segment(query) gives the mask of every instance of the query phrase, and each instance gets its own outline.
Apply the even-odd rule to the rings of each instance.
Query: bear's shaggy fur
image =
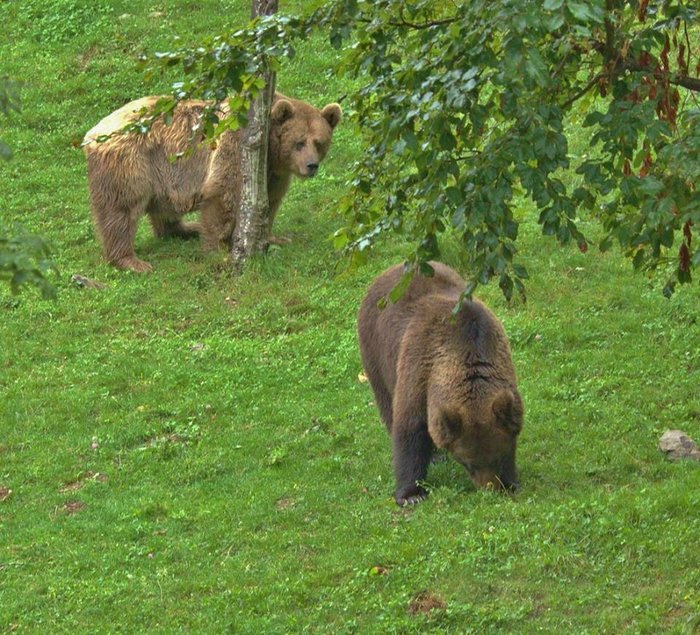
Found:
[[[241,182],[240,163],[241,131],[225,133],[215,145],[201,144],[201,135],[192,136],[207,102],[192,100],[180,102],[173,113],[172,122],[168,125],[161,119],[156,120],[146,134],[124,134],[121,130],[155,105],[159,97],[146,97],[129,103],[112,113],[86,133],[83,143],[88,165],[88,176],[93,216],[106,259],[118,268],[143,272],[153,269],[150,264],[135,256],[134,240],[139,217],[147,213],[156,236],[194,237],[201,232],[205,247],[211,249],[230,244],[239,206]],[[272,104],[268,152],[268,190],[271,224],[294,175],[304,178],[314,176],[331,143],[332,134],[342,115],[339,104],[330,104],[319,110],[308,104],[277,93]],[[201,209],[201,223],[182,223],[182,216],[196,209]],[[219,116],[227,116],[226,106],[219,107]]]
[[[467,470],[476,486],[514,489],[518,488],[515,462],[516,442],[523,423],[523,403],[519,393],[508,339],[500,322],[480,301],[465,301],[455,317],[452,313],[466,284],[455,271],[441,263],[433,262],[434,276],[416,275],[399,301],[379,308],[404,274],[402,265],[393,266],[374,281],[363,300],[358,317],[359,344],[364,368],[374,393],[380,414],[392,438],[396,487],[395,498],[398,505],[413,504],[425,498],[428,492],[419,484],[425,477],[435,447],[447,449]]]

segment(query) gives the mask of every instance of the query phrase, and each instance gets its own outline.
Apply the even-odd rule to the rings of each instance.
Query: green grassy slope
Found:
[[[634,275],[619,255],[561,250],[540,235],[524,210],[521,250],[531,273],[528,304],[506,305],[497,288],[480,289],[480,295],[503,321],[511,340],[527,411],[519,452],[523,491],[513,498],[473,490],[462,468],[450,461],[431,467],[429,500],[415,509],[399,510],[393,502],[390,445],[361,374],[354,318],[365,288],[376,274],[402,258],[401,243],[388,244],[359,275],[337,279],[330,236],[340,222],[333,203],[343,194],[347,166],[362,152],[357,133],[347,121],[338,128],[330,155],[315,180],[294,184],[277,220],[276,232],[294,239],[234,279],[221,266],[223,255],[204,255],[196,242],[156,241],[143,222],[136,250],[156,267],[147,277],[116,271],[103,263],[90,216],[83,155],[71,143],[125,100],[167,89],[167,78],[147,82],[134,67],[137,52],[167,48],[175,32],[189,41],[246,19],[247,0],[161,3],[64,0],[1,2],[0,72],[24,80],[24,112],[0,123],[16,157],[0,166],[0,212],[5,223],[18,221],[49,239],[60,271],[57,302],[41,301],[31,290],[16,298],[0,290],[0,630],[9,632],[456,633],[570,632],[581,633],[693,633],[700,627],[700,465],[667,462],[655,447],[665,428],[680,428],[700,441],[700,294],[694,286],[666,301],[655,283]],[[329,71],[336,54],[323,42],[305,43],[279,76],[279,90],[321,106],[351,89]],[[106,284],[103,290],[79,289],[69,282],[76,272]],[[448,244],[445,259],[458,267],[458,252]],[[300,8],[301,1],[281,3],[283,9]]]

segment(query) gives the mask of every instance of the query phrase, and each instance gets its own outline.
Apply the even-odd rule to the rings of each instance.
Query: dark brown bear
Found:
[[[434,276],[416,275],[400,301],[380,307],[405,272],[402,265],[392,267],[375,280],[363,301],[358,318],[359,341],[364,368],[375,395],[380,414],[392,438],[396,485],[395,500],[400,505],[419,503],[428,494],[419,483],[425,479],[434,448],[445,448],[464,466],[477,486],[511,490],[518,489],[515,459],[517,437],[522,427],[524,407],[519,393],[508,340],[500,321],[478,300],[465,301],[455,317],[452,313],[466,284],[455,271],[441,263],[433,262]]]
[[[202,135],[193,136],[207,102],[194,100],[179,102],[168,125],[158,118],[146,134],[124,134],[123,128],[154,107],[159,97],[147,97],[129,103],[106,117],[86,134],[83,144],[88,164],[88,176],[93,217],[107,260],[116,267],[140,272],[151,271],[151,265],[134,254],[134,240],[140,216],[148,215],[156,236],[193,237],[201,233],[205,247],[211,249],[230,245],[239,207],[242,178],[240,167],[241,131],[224,133],[215,145],[202,144]],[[268,155],[268,193],[270,209],[270,226],[294,175],[303,178],[314,176],[331,143],[332,134],[342,115],[339,104],[329,104],[320,110],[302,101],[276,93],[271,110]],[[201,210],[201,224],[182,222],[182,216],[196,209]],[[229,116],[226,103],[220,105],[219,116]]]

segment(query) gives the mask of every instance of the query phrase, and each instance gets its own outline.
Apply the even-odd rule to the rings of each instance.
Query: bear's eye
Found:
[[[294,147],[296,151],[299,151],[303,149],[305,145],[305,141],[299,141],[295,143]]]

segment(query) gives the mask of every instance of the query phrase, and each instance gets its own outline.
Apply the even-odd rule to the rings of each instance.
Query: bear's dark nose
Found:
[[[311,162],[306,164],[306,165],[308,176],[314,176],[317,172],[320,164]]]
[[[511,493],[518,493],[521,489],[520,483],[516,481],[512,481],[510,482],[503,482],[504,489],[508,492]]]

